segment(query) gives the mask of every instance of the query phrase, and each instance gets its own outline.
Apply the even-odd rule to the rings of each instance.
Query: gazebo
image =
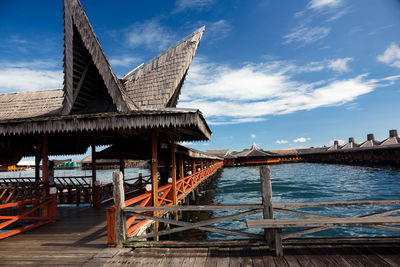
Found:
[[[176,107],[185,78],[205,28],[203,27],[197,30],[148,62],[136,68],[119,80],[114,73],[107,59],[79,0],[64,0],[64,60],[64,85],[62,89],[27,92],[0,95],[0,165],[6,166],[13,165],[25,156],[35,156],[35,181],[49,181],[48,156],[82,154],[91,146],[92,156],[93,205],[99,204],[99,195],[96,189],[96,145],[110,145],[109,150],[98,154],[104,157],[119,158],[123,170],[124,158],[142,158],[151,159],[151,174],[153,201],[157,201],[157,192],[158,184],[157,177],[158,155],[164,155],[166,150],[172,167],[176,168],[176,153],[190,158],[193,151],[181,147],[177,149],[177,142],[210,140],[211,132],[201,112],[196,109],[180,109]],[[199,153],[198,158],[212,160],[218,159]],[[176,181],[176,169],[171,176]],[[42,161],[42,175],[40,175],[40,161]],[[159,153],[161,147],[163,152]]]

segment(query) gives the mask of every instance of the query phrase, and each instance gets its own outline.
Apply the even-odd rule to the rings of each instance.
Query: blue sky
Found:
[[[400,109],[398,102],[400,98],[400,1],[390,0],[279,0],[226,1],[208,0],[144,1],[99,1],[81,0],[82,4],[105,52],[116,74],[121,77],[137,65],[150,59],[204,24],[206,29],[183,88],[178,107],[200,108],[213,131],[212,141],[190,144],[200,150],[226,148],[238,150],[248,147],[255,141],[261,148],[269,150],[328,145],[334,139],[345,140],[351,136],[361,143],[368,133],[375,133],[375,137],[380,140],[386,138],[390,129],[400,128],[398,116]],[[62,88],[62,62],[63,42],[62,1],[24,1],[0,0],[0,93],[46,89]]]

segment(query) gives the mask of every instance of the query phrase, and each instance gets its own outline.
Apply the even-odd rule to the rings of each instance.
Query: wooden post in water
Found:
[[[268,166],[262,166],[260,169],[261,191],[262,201],[264,207],[263,210],[263,219],[273,219],[272,196],[272,187],[271,183],[270,170]],[[264,233],[267,243],[270,248],[274,248],[277,256],[283,256],[282,243],[280,229],[264,229]]]
[[[152,152],[151,169],[151,173],[152,193],[152,201],[153,207],[157,207],[158,205],[158,172],[157,145],[157,130],[153,129],[152,132]],[[154,226],[154,232],[158,232],[159,221],[155,221]],[[153,211],[153,216],[158,216],[158,212],[157,211]],[[155,238],[158,242],[159,238],[158,236]]]
[[[122,210],[125,206],[125,200],[124,185],[123,176],[122,172],[113,172],[113,196],[115,207],[114,219],[115,235],[115,242],[116,246],[120,248],[123,247],[124,243],[126,239],[126,222],[125,217]]]

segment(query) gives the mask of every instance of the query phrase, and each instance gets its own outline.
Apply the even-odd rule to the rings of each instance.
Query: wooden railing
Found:
[[[134,178],[132,178],[124,179],[124,185],[125,197],[127,198],[130,196],[139,194],[144,192],[146,185],[151,184],[150,177],[150,175],[144,176],[143,177],[140,173],[139,176]],[[101,187],[101,194],[100,201],[101,199],[101,204],[105,204],[113,201],[113,183],[111,182],[112,183],[102,184]]]
[[[362,226],[400,232],[400,227],[395,227],[400,225],[400,216],[390,216],[400,213],[400,199],[384,200],[367,200],[355,201],[307,203],[272,203],[272,190],[269,167],[260,167],[262,204],[221,205],[197,206],[176,206],[166,205],[154,207],[144,205],[115,208],[116,219],[114,225],[115,229],[111,230],[117,239],[112,243],[121,246],[153,246],[161,242],[142,241],[144,240],[187,230],[196,229],[234,236],[246,237],[248,239],[241,239],[241,243],[248,242],[253,243],[258,240],[269,246],[279,256],[283,255],[282,240],[289,240],[294,237],[326,230],[340,226]],[[296,210],[298,208],[352,206],[364,206],[366,205],[385,207],[382,211],[366,214],[356,217],[333,217]],[[240,212],[210,219],[205,221],[193,222],[178,221],[152,215],[151,212],[195,211],[204,211],[207,210],[240,210]],[[127,237],[124,233],[125,225],[125,217],[133,216],[138,219],[156,221],[180,227],[161,231]],[[264,219],[247,219],[248,228],[264,228],[264,235],[235,230],[218,228],[209,225],[261,213]],[[283,213],[304,218],[298,219],[274,219],[274,213]],[[183,241],[165,241],[167,245],[183,245]],[[303,228],[297,231],[282,233],[282,229],[291,228]],[[390,210],[386,207],[394,205],[398,205]]]
[[[1,239],[29,230],[51,222],[55,222],[57,214],[57,198],[55,194],[49,195],[48,192],[48,183],[18,183],[20,184],[0,187],[0,239]]]
[[[177,180],[176,184],[177,198],[178,202],[182,199],[193,190],[202,182],[217,171],[224,163],[220,162],[207,168],[201,170],[195,173]],[[149,223],[153,220],[148,218],[144,218],[135,214],[125,215],[123,221],[124,227],[123,231],[126,239],[136,233],[140,228]],[[158,188],[158,206],[167,207],[173,205],[173,202],[171,194],[172,186],[172,182]],[[152,205],[151,196],[151,191],[147,191],[146,193],[140,195],[124,201],[124,207],[143,207]],[[115,245],[115,213],[117,210],[114,204],[114,206],[107,208],[108,239],[108,245]],[[136,219],[143,219],[139,221]]]

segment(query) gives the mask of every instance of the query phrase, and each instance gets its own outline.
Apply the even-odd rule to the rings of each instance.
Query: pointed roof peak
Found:
[[[251,150],[259,150],[259,149],[255,142],[254,141],[251,147]]]
[[[147,63],[128,74],[126,78],[122,81],[130,98],[134,101],[138,108],[148,109],[157,108],[176,107],[182,87],[190,65],[201,40],[205,27],[203,26],[155,57]]]
[[[106,57],[98,39],[93,29],[79,0],[63,0],[64,20],[64,97],[62,113],[65,115],[70,114],[77,105],[83,108],[94,99],[98,100],[98,96],[101,92],[103,100],[113,103],[117,111],[123,111],[136,110],[137,108],[131,99],[127,96],[124,87],[114,73]],[[87,82],[87,77],[91,77],[91,83]]]

